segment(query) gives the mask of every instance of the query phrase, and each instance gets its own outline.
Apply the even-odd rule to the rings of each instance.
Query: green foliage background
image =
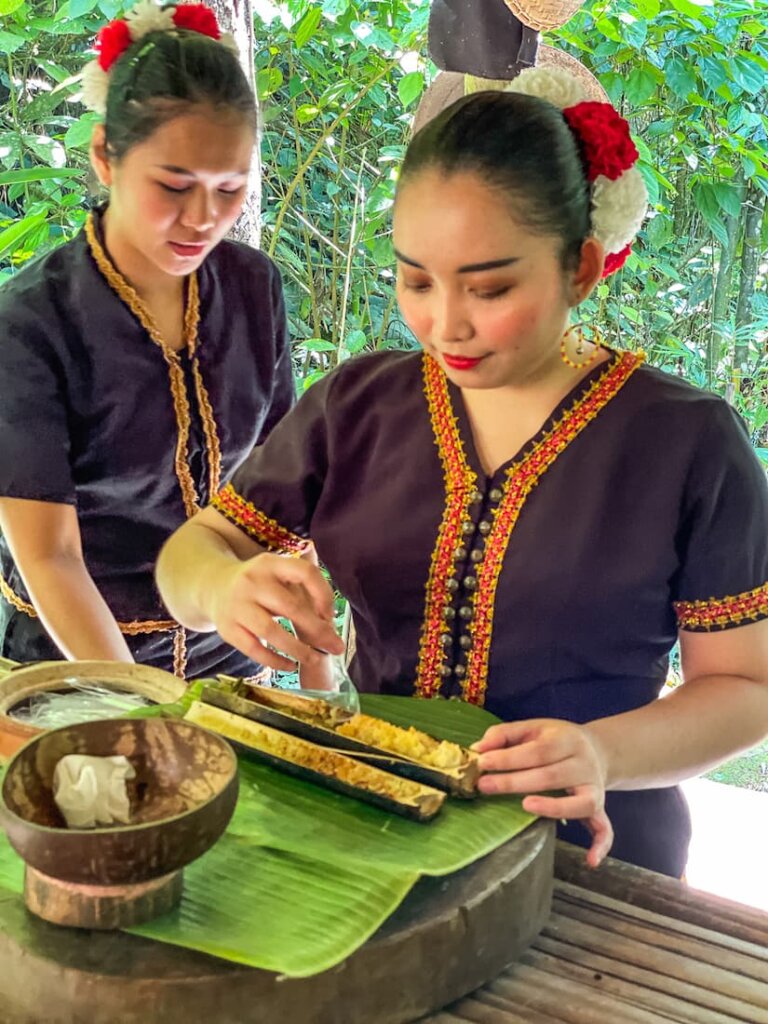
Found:
[[[715,7],[686,0],[589,0],[565,28],[545,39],[570,51],[597,75],[614,102],[633,122],[653,207],[629,264],[600,288],[585,311],[618,346],[644,348],[653,363],[728,396],[744,416],[758,451],[768,461],[768,218],[768,167],[765,81],[768,64],[765,0],[724,0]],[[395,307],[389,222],[398,165],[420,95],[435,70],[426,57],[427,0],[255,0],[256,71],[263,121],[264,248],[278,261],[287,283],[298,377],[304,387],[345,358],[362,350],[414,344]],[[121,12],[120,0],[0,0],[0,281],[33,256],[71,236],[82,224],[88,202],[87,144],[94,119],[77,101],[78,75],[97,27]]]

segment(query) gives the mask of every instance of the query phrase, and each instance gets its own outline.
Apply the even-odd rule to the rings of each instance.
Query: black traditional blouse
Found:
[[[76,505],[87,567],[139,659],[196,675],[216,668],[243,669],[245,661],[213,635],[185,634],[168,616],[153,582],[153,569],[161,545],[178,526],[220,488],[293,403],[294,390],[281,283],[277,269],[263,253],[230,241],[219,243],[187,285],[185,333],[186,349],[176,354],[162,341],[140,299],[111,263],[102,241],[98,213],[83,233],[12,278],[0,292],[0,495]],[[4,655],[21,660],[60,655],[41,627],[6,545],[0,538],[4,615],[0,616],[0,639]]]
[[[724,629],[768,617],[768,492],[766,479],[740,420],[725,401],[645,365],[640,355],[614,353],[585,377],[520,452],[489,478],[480,466],[461,393],[428,355],[387,352],[350,361],[313,386],[213,501],[214,506],[261,543],[279,551],[300,552],[310,537],[339,589],[350,601],[357,634],[357,652],[350,672],[362,691],[457,697],[485,706],[506,721],[552,716],[582,722],[640,707],[656,698],[665,682],[669,654],[679,630]],[[689,824],[677,789],[607,794],[620,857],[677,875],[683,869]],[[567,835],[576,839],[579,825],[569,825]]]

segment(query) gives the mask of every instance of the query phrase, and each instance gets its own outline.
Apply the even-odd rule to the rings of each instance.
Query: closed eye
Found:
[[[510,290],[510,286],[503,286],[503,287],[488,291],[482,291],[476,290],[474,294],[478,298],[482,300],[493,300],[501,297],[507,294]]]
[[[170,193],[177,194],[182,194],[190,191],[191,186],[175,187],[162,182],[158,182],[161,188]],[[241,190],[243,186],[238,186],[234,188],[221,188],[217,189],[218,193],[225,196],[233,196],[238,194]]]

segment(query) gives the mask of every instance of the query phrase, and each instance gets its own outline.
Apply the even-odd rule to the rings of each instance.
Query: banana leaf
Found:
[[[209,852],[185,870],[185,891],[178,909],[133,931],[137,934],[294,977],[307,976],[333,967],[360,946],[398,906],[421,874],[442,875],[452,872],[488,853],[524,829],[534,818],[522,811],[518,797],[448,802],[439,816],[428,824],[412,822],[276,771],[267,765],[241,760],[240,801],[227,833]],[[469,745],[496,719],[480,709],[462,703],[362,695],[363,710],[402,725],[411,724],[436,736]],[[4,838],[0,836],[0,886],[21,893],[23,868]]]

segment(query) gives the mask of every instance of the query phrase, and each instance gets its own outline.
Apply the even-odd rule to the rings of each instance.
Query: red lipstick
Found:
[[[454,370],[467,371],[474,368],[482,361],[482,357],[476,358],[471,358],[452,355],[443,354],[443,358],[447,366]]]

